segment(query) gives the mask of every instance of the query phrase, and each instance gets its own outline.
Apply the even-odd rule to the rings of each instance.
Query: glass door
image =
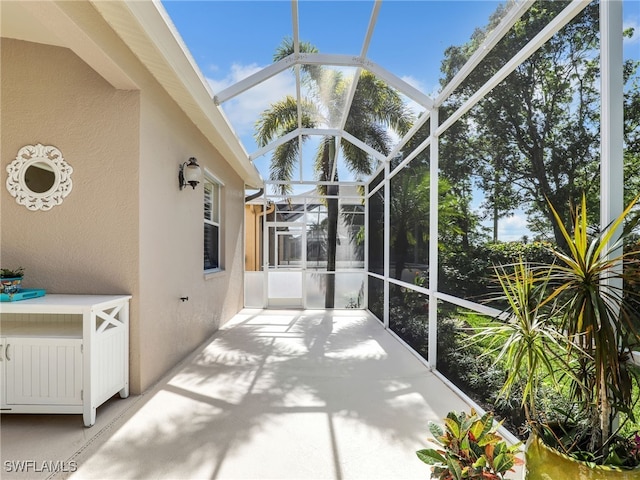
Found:
[[[304,223],[274,223],[268,224],[268,271],[267,294],[269,307],[303,307],[304,289],[304,266],[306,254],[305,250],[306,240],[306,229]]]

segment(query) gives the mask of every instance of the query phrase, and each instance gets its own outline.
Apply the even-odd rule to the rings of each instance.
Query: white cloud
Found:
[[[436,97],[432,94],[435,92],[429,92],[427,88],[421,81],[414,77],[410,76],[404,76],[400,78],[405,82],[418,90],[423,93],[424,93],[432,98]],[[407,97],[407,105],[416,116],[420,113],[425,111],[427,109],[416,102],[412,100]]]
[[[525,216],[520,213],[516,213],[516,214],[500,219],[498,225],[498,236],[500,241],[510,241],[521,240],[523,235],[531,237],[531,233],[527,228],[527,221]]]
[[[433,98],[438,94],[440,88],[439,85],[432,86],[432,85],[425,84],[420,80],[412,76],[404,76],[400,78],[410,85],[424,93],[429,96]]]
[[[295,95],[295,78],[288,72],[283,72],[255,86],[221,105],[224,112],[239,137],[253,136],[255,122],[261,113],[273,103],[279,101],[287,95]],[[216,79],[206,78],[215,94],[259,71],[264,68],[255,64],[246,65],[234,64],[228,76],[222,79]]]
[[[401,79],[402,80],[417,89],[423,91],[423,86],[421,81],[412,76],[402,76]]]

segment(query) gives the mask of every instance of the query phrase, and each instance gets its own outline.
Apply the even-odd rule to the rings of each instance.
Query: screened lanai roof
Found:
[[[267,180],[272,150],[280,144],[307,135],[312,139],[327,135],[335,135],[366,151],[379,164],[386,158],[344,128],[359,75],[364,70],[370,72],[396,90],[420,121],[404,139],[393,135],[394,148],[389,157],[395,156],[410,136],[429,119],[429,109],[442,102],[462,76],[445,91],[439,85],[439,67],[445,48],[452,44],[466,42],[477,26],[486,25],[489,16],[502,2],[455,1],[457,8],[465,11],[465,22],[450,14],[452,8],[442,1],[409,2],[387,1],[327,2],[306,1],[276,2],[175,2],[170,0],[163,3],[181,36],[210,82],[215,103],[220,107],[243,143],[248,156]],[[303,65],[321,65],[325,68],[340,72],[352,89],[338,107],[342,112],[330,121],[322,119],[315,130],[304,129],[300,120],[298,129],[262,148],[254,140],[254,125],[260,114],[273,103],[287,95],[300,100],[306,93],[299,67]],[[210,65],[218,63],[221,52],[231,50],[248,42],[255,44],[257,48],[246,58],[232,57],[243,73],[218,79],[215,72],[210,72]],[[308,164],[313,162],[315,146],[312,140],[300,150],[300,159],[293,176],[294,181],[314,182],[313,169]],[[293,40],[295,53],[273,64],[273,54],[285,36]],[[343,158],[337,157],[334,177],[344,181],[364,180],[354,176],[343,164]],[[520,2],[513,5],[504,24],[504,31],[523,13],[531,2]],[[223,37],[210,25],[214,18],[224,18],[224,22],[233,26]],[[300,54],[300,42],[309,42],[319,50],[317,54]],[[200,42],[210,46],[210,52],[202,54],[196,46]],[[278,29],[265,19],[278,18]]]
[[[425,128],[433,110],[441,106],[472,71],[534,2],[529,0],[500,2],[478,1],[372,1],[342,2],[309,1],[225,2],[190,2],[166,0],[162,3],[209,82],[213,101],[222,111],[240,139],[248,157],[256,166],[264,179],[269,179],[269,164],[273,150],[284,142],[301,140],[303,136],[313,139],[329,135],[346,141],[367,152],[378,166],[401,153],[406,162],[428,147],[430,141],[414,142],[409,150],[407,143],[416,132]],[[302,119],[298,118],[298,128],[264,146],[257,145],[254,137],[255,123],[262,112],[287,95],[301,101],[308,92],[300,74],[302,65],[318,65],[341,73],[350,89],[337,107],[341,112],[330,119],[321,118],[314,129],[304,128]],[[355,90],[362,71],[370,72],[396,90],[417,119],[410,131],[402,137],[391,135],[393,142],[389,155],[381,154],[344,128]],[[437,134],[444,131],[506,77],[526,58],[588,5],[589,1],[573,1],[551,22],[547,25],[507,63],[492,73],[483,87],[444,120],[441,115]],[[448,84],[440,85],[440,65],[448,46],[463,46],[475,34],[478,39],[473,53]],[[312,166],[315,150],[313,141],[300,148],[299,159],[292,174],[293,183],[310,183],[316,180]],[[366,180],[351,173],[338,153],[331,180],[350,181]],[[292,38],[295,52],[274,64],[273,55],[284,37]],[[491,31],[486,31],[490,16],[499,10],[501,21]],[[300,53],[300,42],[308,42],[317,47],[319,53]],[[247,43],[256,47],[247,49]]]

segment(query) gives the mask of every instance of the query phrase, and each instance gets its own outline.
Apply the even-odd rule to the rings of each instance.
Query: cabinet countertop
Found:
[[[41,297],[13,302],[6,302],[0,303],[0,313],[82,313],[92,307],[104,305],[110,303],[117,303],[131,299],[131,295],[87,295],[65,294],[47,294]]]

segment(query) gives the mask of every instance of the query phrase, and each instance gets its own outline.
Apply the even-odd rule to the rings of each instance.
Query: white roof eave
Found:
[[[160,2],[156,0],[150,1],[136,1],[124,0],[107,2],[90,0],[95,8],[116,33],[202,132],[249,187],[257,188],[263,186],[263,180],[220,108],[214,104],[212,92],[203,76]]]
[[[92,33],[100,27],[94,23],[95,17],[87,16],[86,7],[89,4],[47,1],[32,2],[28,1],[16,2],[0,1],[0,32],[2,37],[42,44],[68,48],[80,58],[116,89],[131,90],[138,88],[136,84],[127,73],[102,47],[100,42]],[[77,17],[81,17],[85,23],[78,23]]]

